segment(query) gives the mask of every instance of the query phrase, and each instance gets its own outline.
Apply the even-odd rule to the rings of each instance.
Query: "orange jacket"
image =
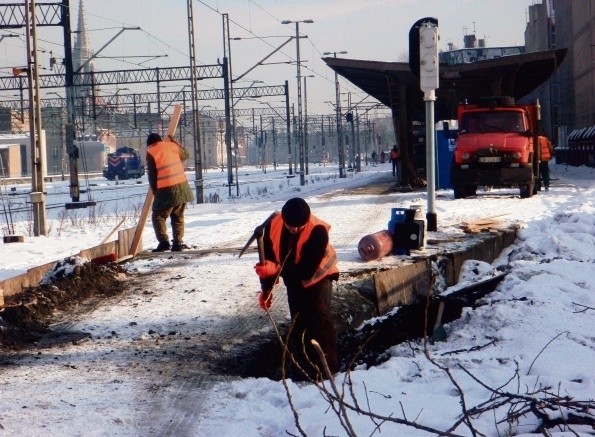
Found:
[[[337,259],[335,250],[329,242],[326,248],[324,256],[312,278],[302,281],[302,287],[308,287],[317,283],[325,277],[339,272],[336,263]],[[304,244],[309,238],[313,228],[318,225],[324,226],[328,232],[330,229],[330,225],[312,215],[300,234],[298,240],[296,249],[295,260],[296,264],[300,262],[302,248]],[[270,226],[270,235],[276,259],[276,262],[280,264],[280,248],[281,234],[284,224],[281,214],[277,214],[273,219]]]
[[[543,162],[548,161],[552,159],[552,153],[553,149],[551,144],[548,138],[544,136],[539,136],[540,152],[540,158],[541,162]]]
[[[391,160],[393,160],[393,161],[400,158],[400,152],[399,150],[391,149],[390,156]]]
[[[187,181],[186,175],[184,170],[184,166],[180,158],[180,146],[173,142],[165,141],[161,141],[154,144],[149,148],[147,153],[151,155],[155,162],[157,173],[157,189],[173,186]]]

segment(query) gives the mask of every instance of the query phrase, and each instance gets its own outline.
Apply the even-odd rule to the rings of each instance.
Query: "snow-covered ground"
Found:
[[[141,258],[127,265],[145,280],[133,279],[131,293],[66,319],[71,331],[90,333],[90,340],[5,354],[0,366],[0,430],[8,435],[207,435],[230,436],[333,435],[360,435],[429,435],[427,429],[472,436],[471,427],[488,436],[534,433],[540,421],[531,411],[514,418],[510,402],[492,409],[490,403],[510,394],[528,400],[567,396],[578,402],[591,400],[590,410],[578,413],[593,419],[595,344],[595,169],[551,165],[553,181],[550,191],[520,200],[517,190],[498,189],[455,201],[450,190],[438,190],[436,201],[439,231],[428,236],[438,239],[461,234],[459,222],[489,216],[520,225],[517,241],[490,266],[478,262],[464,269],[462,279],[506,264],[510,273],[478,308],[465,310],[462,318],[446,326],[447,341],[430,345],[415,341],[390,348],[391,358],[380,366],[337,375],[335,381],[346,403],[361,411],[347,410],[343,425],[317,386],[289,381],[287,386],[264,378],[228,379],[205,376],[201,365],[220,350],[251,339],[233,335],[235,325],[264,320],[255,330],[271,329],[257,304],[258,280],[252,268],[258,257],[251,252],[238,259],[234,254]],[[391,208],[427,203],[425,192],[392,193],[380,195],[345,193],[340,191],[391,178],[389,164],[364,169],[341,180],[335,167],[311,166],[306,185],[300,187],[299,178],[286,178],[286,167],[273,170],[239,168],[240,196],[229,197],[225,173],[213,169],[205,174],[205,198],[219,197],[220,202],[188,205],[185,243],[201,248],[243,245],[259,223],[291,197],[306,197],[314,213],[332,225],[331,241],[338,251],[340,270],[363,267],[356,245],[364,235],[386,228]],[[30,214],[12,214],[17,234],[25,235],[25,243],[4,244],[0,250],[0,278],[12,277],[35,265],[62,258],[99,243],[123,217],[122,228],[134,225],[148,185],[129,181],[120,186],[99,179],[90,181],[96,209],[65,213],[63,208],[48,209],[49,236],[30,237]],[[69,202],[67,183],[48,184],[48,205]],[[562,425],[548,430],[553,435],[593,435],[592,426]],[[271,312],[275,318],[285,318],[288,312],[280,289]],[[232,327],[225,344],[209,345],[210,333]],[[142,238],[145,249],[156,245],[149,220]],[[451,430],[462,414],[464,409],[484,408]],[[568,408],[542,410],[551,417],[568,416]],[[414,428],[391,419],[404,419],[415,424]],[[383,416],[374,421],[364,411]],[[168,335],[176,339],[175,346],[165,341]],[[397,258],[389,256],[381,262],[390,264]]]

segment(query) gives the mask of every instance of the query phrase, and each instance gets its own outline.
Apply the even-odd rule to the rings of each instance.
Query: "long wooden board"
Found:
[[[152,189],[149,187],[137,225],[133,239],[130,247],[129,254],[134,256],[138,253],[143,230],[153,203],[154,195]],[[175,105],[173,113],[167,130],[166,139],[169,135],[173,137],[177,128],[181,114],[182,109],[182,105]]]

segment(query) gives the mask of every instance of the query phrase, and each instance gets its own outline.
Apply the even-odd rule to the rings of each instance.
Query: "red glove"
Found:
[[[276,276],[279,272],[279,265],[269,260],[266,260],[261,263],[257,263],[254,267],[257,274],[261,279],[265,279],[270,278]]]
[[[269,310],[272,304],[272,294],[270,291],[266,292],[265,291],[261,291],[258,296],[258,299],[259,305],[264,311]]]

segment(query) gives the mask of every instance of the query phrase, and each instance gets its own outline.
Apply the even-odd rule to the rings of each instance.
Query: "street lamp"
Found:
[[[346,177],[345,173],[344,164],[345,164],[344,157],[344,152],[342,134],[342,129],[340,93],[340,89],[339,85],[338,74],[336,70],[335,71],[336,104],[335,106],[336,114],[336,118],[338,139],[339,171],[339,177],[342,178]],[[324,52],[323,55],[332,55],[336,58],[338,54],[347,54],[347,51],[341,51],[337,52]]]
[[[301,68],[299,36],[299,23],[313,23],[313,20],[309,19],[305,20],[297,20],[299,21],[284,20],[280,23],[285,24],[295,23],[296,33],[296,44],[297,64],[297,89],[298,111],[298,136],[300,155],[300,185],[305,185],[304,153],[304,141],[302,129],[303,124],[302,119],[302,107],[301,84]]]

